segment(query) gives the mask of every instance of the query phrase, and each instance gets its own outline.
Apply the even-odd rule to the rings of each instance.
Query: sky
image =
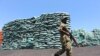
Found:
[[[0,28],[1,30],[3,26],[9,22],[17,19],[25,19],[30,18],[34,16],[37,17],[44,13],[48,13],[63,12],[68,12],[70,14],[71,22],[71,27],[72,31],[74,29],[83,29],[89,31],[94,30],[92,29],[98,28],[99,30],[100,26],[100,22],[99,24],[100,20],[100,0],[0,0]]]

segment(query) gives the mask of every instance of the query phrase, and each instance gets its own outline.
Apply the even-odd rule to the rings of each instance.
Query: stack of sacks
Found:
[[[35,18],[34,17],[29,19],[25,19],[17,20],[10,22],[3,27],[3,38],[4,36],[3,47],[2,45],[3,49],[36,49],[43,48],[41,49],[48,48],[61,48],[61,44],[59,39],[60,37],[60,35],[58,29],[61,18],[62,16],[63,18],[63,16],[68,18],[67,23],[69,24],[65,24],[69,26],[70,29],[69,23],[70,19],[69,21],[69,14],[63,13],[54,13],[52,14],[43,14],[39,17]]]

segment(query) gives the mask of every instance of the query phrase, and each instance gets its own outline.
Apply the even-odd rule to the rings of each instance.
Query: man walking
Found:
[[[72,56],[72,52],[71,39],[75,41],[76,44],[76,42],[74,38],[73,38],[71,34],[66,27],[66,22],[67,18],[65,18],[61,19],[61,20],[59,28],[60,36],[60,41],[62,45],[62,49],[58,51],[53,55],[55,56],[59,56],[65,52],[66,50],[66,56]]]

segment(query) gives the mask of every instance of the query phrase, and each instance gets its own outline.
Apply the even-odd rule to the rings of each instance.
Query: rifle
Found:
[[[72,34],[72,33],[69,32],[70,36],[70,39],[73,40],[77,47],[79,47],[78,43],[77,42]]]
[[[61,28],[60,31],[61,31],[67,35],[69,35],[71,40],[73,40],[78,48],[79,46],[74,37],[66,28],[66,31],[63,30]],[[67,32],[66,32],[67,31]]]

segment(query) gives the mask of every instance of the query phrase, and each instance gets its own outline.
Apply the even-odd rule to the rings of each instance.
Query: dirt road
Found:
[[[25,49],[23,50],[0,50],[0,56],[53,56],[53,54],[59,49],[50,49],[36,50],[29,49]],[[73,48],[73,56],[100,56],[100,46],[97,46],[93,47],[85,47]],[[65,56],[65,53],[62,55],[60,56]]]

